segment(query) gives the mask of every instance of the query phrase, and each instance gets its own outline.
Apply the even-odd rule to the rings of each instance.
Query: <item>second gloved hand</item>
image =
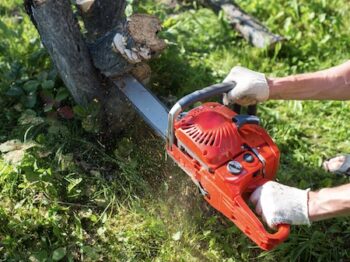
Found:
[[[269,181],[255,190],[249,199],[256,207],[256,211],[271,228],[275,228],[279,224],[305,225],[310,225],[310,222],[308,214],[308,190],[303,190],[283,185],[273,181]]]
[[[237,103],[243,106],[254,104],[258,102],[262,102],[267,100],[269,96],[269,87],[265,75],[261,73],[253,71],[243,67],[237,66],[233,68],[232,67],[231,71],[224,80],[223,82],[229,82],[231,81],[236,82],[236,86],[231,91],[224,95],[224,104],[226,105],[230,103]]]

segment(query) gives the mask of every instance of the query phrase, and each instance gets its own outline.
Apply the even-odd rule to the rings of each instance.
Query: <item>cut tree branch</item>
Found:
[[[261,48],[274,46],[278,42],[279,42],[285,39],[278,35],[272,33],[263,25],[257,20],[248,14],[243,11],[238,5],[234,4],[232,0],[200,0],[201,3],[211,8],[217,13],[223,11],[228,22],[248,41],[255,46]]]

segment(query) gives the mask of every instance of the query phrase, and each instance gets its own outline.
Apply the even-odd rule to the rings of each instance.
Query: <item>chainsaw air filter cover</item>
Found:
[[[176,137],[181,145],[186,149],[186,151],[200,162],[211,169],[215,169],[233,158],[237,153],[241,151],[242,140],[235,125],[232,121],[232,111],[225,107],[219,104],[207,104],[196,108],[189,112],[184,118],[177,122],[175,126],[176,132]]]
[[[168,153],[193,180],[209,203],[233,222],[249,237],[263,249],[269,250],[286,239],[289,233],[289,226],[282,225],[276,233],[272,234],[266,231],[263,225],[246,203],[246,198],[254,189],[270,180],[274,180],[279,165],[279,150],[268,134],[260,125],[257,117],[238,115],[226,106],[218,103],[209,102],[201,105],[178,117],[174,124],[175,141],[172,147],[167,149]]]

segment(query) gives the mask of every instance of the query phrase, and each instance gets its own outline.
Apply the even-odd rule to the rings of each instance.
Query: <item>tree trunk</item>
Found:
[[[85,105],[94,99],[100,100],[104,114],[103,118],[111,133],[126,126],[133,118],[130,107],[110,78],[115,78],[130,73],[142,81],[149,78],[150,71],[148,66],[144,63],[165,48],[164,42],[155,36],[160,29],[160,22],[154,17],[143,15],[135,15],[128,19],[124,15],[126,0],[76,0],[76,4],[85,26],[86,33],[85,37],[82,35],[69,0],[24,0],[26,9],[38,31],[43,43],[52,59],[61,77],[77,103]]]
[[[98,72],[93,65],[91,59],[89,52],[72,11],[69,1],[39,0],[30,0],[25,2],[27,11],[30,15],[41,37],[42,41],[53,61],[63,81],[71,93],[76,102],[80,104],[85,105],[94,98],[101,98],[99,91],[101,88]]]

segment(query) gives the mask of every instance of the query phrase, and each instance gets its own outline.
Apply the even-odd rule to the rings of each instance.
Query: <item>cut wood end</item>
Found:
[[[80,10],[84,13],[88,12],[91,8],[95,1],[96,0],[76,0],[76,3]]]
[[[128,18],[128,29],[130,34],[137,44],[139,44],[150,49],[152,53],[157,54],[164,50],[166,46],[165,41],[162,39],[158,38],[157,33],[162,29],[160,20],[156,17],[145,14],[134,14]]]
[[[131,74],[139,81],[144,85],[149,83],[151,74],[151,69],[149,65],[145,63],[141,63],[136,65],[135,66],[131,71]]]
[[[133,47],[132,49],[128,49],[127,46],[127,38],[122,35],[122,34],[118,33],[114,36],[113,40],[112,47],[114,51],[120,53],[129,63],[134,64],[142,62],[143,60],[147,60],[151,58],[150,52],[151,53],[149,48],[145,47],[137,48],[139,47]]]

